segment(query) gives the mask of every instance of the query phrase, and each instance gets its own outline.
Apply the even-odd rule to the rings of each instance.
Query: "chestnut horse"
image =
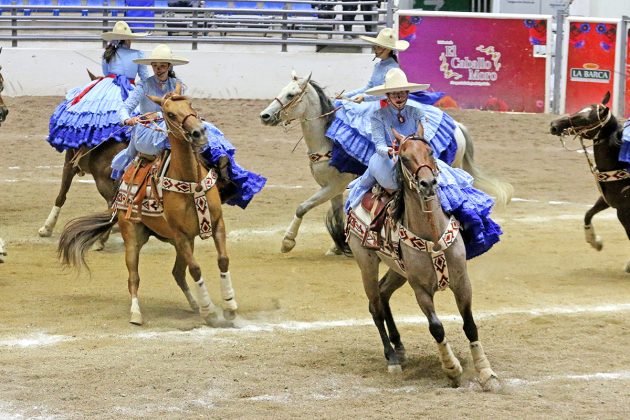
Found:
[[[193,254],[195,237],[201,233],[197,207],[209,210],[211,231],[218,256],[218,264],[221,274],[221,286],[223,301],[223,314],[226,320],[234,319],[237,307],[229,271],[229,260],[226,248],[226,233],[218,187],[212,181],[216,181],[217,175],[214,169],[208,170],[199,163],[197,151],[207,143],[206,130],[188,98],[179,95],[181,85],[176,91],[161,98],[149,96],[151,100],[161,105],[171,147],[170,164],[164,177],[159,180],[163,193],[163,217],[148,216],[142,215],[139,224],[125,218],[125,211],[120,209],[112,216],[111,212],[78,218],[68,223],[60,238],[58,252],[63,263],[79,268],[85,265],[85,253],[98,237],[118,222],[125,246],[125,259],[129,275],[128,284],[131,300],[131,324],[141,325],[143,321],[138,299],[139,276],[138,269],[140,250],[152,234],[173,244],[176,250],[176,258],[172,273],[178,285],[185,295],[191,307],[198,311],[209,325],[218,325],[217,309],[210,298],[198,263]],[[196,283],[197,300],[192,296],[186,281],[186,267]],[[179,187],[178,189],[170,188],[167,184]]]
[[[111,162],[116,154],[128,146],[128,142],[120,142],[110,139],[99,144],[91,149],[77,148],[71,148],[65,151],[65,155],[60,188],[54,204],[44,224],[38,231],[39,237],[50,237],[56,225],[61,209],[65,202],[74,177],[78,175],[91,174],[94,180],[98,191],[110,206],[116,191],[116,183],[111,177]],[[106,231],[95,244],[95,250],[102,250],[110,232]],[[88,70],[88,74],[91,80],[95,80],[99,78]],[[127,128],[121,126],[121,130]]]
[[[459,222],[443,212],[436,188],[437,167],[430,144],[419,137],[411,136],[405,137],[394,133],[400,145],[397,167],[401,188],[396,200],[394,214],[390,225],[400,240],[397,251],[391,252],[391,248],[374,249],[363,246],[366,229],[369,234],[369,223],[360,228],[363,219],[353,209],[348,216],[348,228],[347,241],[359,267],[373,320],[379,332],[390,372],[399,372],[405,351],[389,305],[390,296],[407,281],[411,286],[422,311],[428,319],[429,329],[437,344],[442,369],[455,385],[459,385],[462,368],[445,337],[445,331],[434,309],[434,293],[448,287],[452,290],[463,321],[464,332],[469,341],[474,364],[479,376],[479,380],[484,390],[495,390],[500,384],[485,355],[479,339],[471,308],[472,290],[466,267],[466,251],[462,236],[458,234]],[[379,283],[378,275],[381,260],[390,268]],[[336,242],[345,241],[344,237],[336,237]],[[328,221],[332,215],[330,211]]]
[[[618,160],[621,149],[622,128],[611,111],[606,105],[611,97],[608,91],[600,104],[593,104],[571,115],[559,118],[551,122],[550,133],[557,136],[572,135],[579,138],[591,171],[595,177],[596,182],[601,194],[595,203],[586,213],[584,219],[585,240],[598,251],[602,250],[603,244],[601,237],[596,234],[591,222],[594,215],[610,207],[617,209],[617,217],[623,226],[630,239],[630,174],[628,170],[629,163]],[[583,139],[593,141],[594,164],[589,159]],[[630,260],[625,264],[625,271],[630,274]]]

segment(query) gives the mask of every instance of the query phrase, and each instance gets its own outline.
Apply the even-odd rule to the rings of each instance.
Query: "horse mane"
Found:
[[[328,114],[325,118],[327,128],[330,125],[334,119],[334,106],[333,104],[325,93],[323,89],[316,81],[310,80],[311,85],[317,93],[320,103],[322,114]]]

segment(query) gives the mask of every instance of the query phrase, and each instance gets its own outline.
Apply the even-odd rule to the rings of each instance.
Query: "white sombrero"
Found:
[[[378,34],[376,38],[361,35],[360,38],[366,41],[379,46],[389,49],[397,51],[402,51],[406,50],[409,46],[409,42],[402,40],[398,40],[396,35],[393,29],[389,28],[383,28]]]
[[[181,65],[186,64],[190,61],[188,59],[181,57],[174,56],[170,48],[165,44],[160,44],[154,48],[149,57],[134,59],[133,62],[138,64],[142,64],[151,65],[151,63],[156,63],[164,62],[169,63],[173,65]]]
[[[428,89],[430,85],[426,84],[409,83],[405,74],[400,68],[393,68],[388,71],[385,77],[385,83],[370,89],[365,92],[367,94],[377,96],[383,95],[387,93],[403,91],[415,92]]]
[[[147,36],[147,33],[133,33],[127,23],[123,21],[117,21],[111,32],[106,32],[102,34],[102,39],[107,41],[120,40],[131,40]]]

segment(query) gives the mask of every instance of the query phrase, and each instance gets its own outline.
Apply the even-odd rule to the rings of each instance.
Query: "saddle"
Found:
[[[151,186],[151,191],[155,199],[159,201],[157,183],[160,172],[165,161],[167,150],[160,155],[156,156],[139,153],[123,175],[122,179],[127,185],[127,200],[128,206],[125,214],[125,218],[133,222],[140,222],[142,214],[142,204],[146,196],[147,188]]]
[[[387,210],[395,196],[395,194],[390,193],[378,185],[364,195],[361,202],[361,206],[369,213],[371,222],[369,228],[365,236],[362,240],[362,246],[373,249],[379,249],[382,243],[381,232],[385,224],[387,218],[388,212]],[[367,241],[370,230],[372,232],[376,232],[377,238],[377,244],[371,244]]]

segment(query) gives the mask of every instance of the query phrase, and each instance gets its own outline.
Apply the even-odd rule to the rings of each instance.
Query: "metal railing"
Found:
[[[285,52],[288,45],[345,46],[357,47],[366,45],[356,35],[375,35],[380,27],[392,24],[393,0],[339,1],[268,0],[254,4],[282,3],[283,8],[260,8],[206,7],[202,2],[195,7],[149,7],[105,6],[39,6],[19,4],[0,5],[0,42],[9,40],[14,48],[24,41],[34,42],[67,41],[83,42],[100,40],[102,32],[110,30],[116,20],[124,20],[132,26],[134,31],[146,31],[152,34],[142,42],[190,43],[192,49],[197,49],[199,44],[212,43],[279,44]],[[344,25],[353,25],[352,33],[341,30]],[[355,16],[354,21],[344,21],[343,16]],[[341,10],[345,7],[357,7],[358,10]],[[303,9],[308,4],[312,9]]]

